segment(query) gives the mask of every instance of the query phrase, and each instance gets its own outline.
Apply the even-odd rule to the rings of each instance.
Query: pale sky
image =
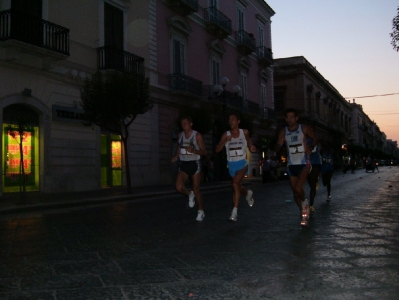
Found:
[[[265,0],[276,13],[271,19],[272,49],[274,58],[282,58],[296,56],[304,56],[310,63],[316,67],[319,73],[335,87],[344,98],[355,98],[356,103],[361,104],[365,113],[379,126],[380,130],[386,134],[388,139],[399,141],[399,53],[392,49],[390,34],[392,30],[392,20],[397,14],[398,0],[336,0],[332,1],[316,0]],[[394,94],[396,95],[359,98],[363,96],[383,95]]]

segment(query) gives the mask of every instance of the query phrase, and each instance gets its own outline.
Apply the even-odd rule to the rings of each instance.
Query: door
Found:
[[[119,135],[101,135],[101,186],[103,187],[122,186],[123,181],[122,176],[122,144],[121,139]]]
[[[42,0],[12,0],[11,5],[12,12],[11,23],[11,38],[33,45],[41,47],[43,44],[43,37],[42,14]]]

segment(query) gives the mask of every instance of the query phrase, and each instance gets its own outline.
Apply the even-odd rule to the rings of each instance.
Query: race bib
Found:
[[[331,158],[323,158],[323,162],[328,163],[330,163],[331,162]]]
[[[242,148],[243,147],[237,147],[233,148],[229,148],[229,151],[230,157],[234,157],[241,156],[245,153],[244,152]]]
[[[186,148],[182,147],[181,149],[180,147],[180,154],[185,155],[193,155],[193,153],[187,151]]]
[[[304,148],[302,144],[298,144],[296,145],[291,145],[289,146],[289,150],[291,154],[302,153],[304,152]]]

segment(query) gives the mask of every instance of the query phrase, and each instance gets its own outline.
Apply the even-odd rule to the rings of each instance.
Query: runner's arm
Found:
[[[224,132],[218,144],[215,149],[215,152],[218,153],[223,149],[225,145],[228,141],[227,135],[226,132]]]
[[[285,142],[285,133],[283,129],[279,131],[279,133],[277,142],[274,148],[274,151],[277,152],[284,146]]]
[[[194,148],[192,153],[199,155],[206,155],[207,153],[206,147],[205,147],[202,136],[201,134],[197,132],[196,136],[196,140],[198,145],[200,148],[199,150],[195,149]]]
[[[171,161],[172,163],[177,161],[179,157],[180,149],[180,147],[179,142],[176,149],[176,152],[174,157],[172,157]],[[179,133],[178,137],[178,141],[180,141],[181,133]]]
[[[252,144],[252,142],[249,136],[249,134],[248,130],[244,129],[243,132],[244,130],[244,135],[246,139],[247,143],[247,147],[249,148],[251,152],[256,152],[256,146]]]

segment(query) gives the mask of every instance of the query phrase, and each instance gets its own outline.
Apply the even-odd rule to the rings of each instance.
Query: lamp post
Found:
[[[229,92],[225,89],[229,82],[229,79],[226,77],[220,77],[220,84],[216,84],[212,86],[212,91],[215,96],[221,98],[222,102],[222,124],[223,128],[225,123],[226,117],[226,113],[227,105],[229,98]],[[226,164],[227,158],[225,151],[221,151],[221,156],[218,156],[218,162],[215,161],[215,165],[217,165],[220,172],[219,176],[220,180],[227,179],[228,175]],[[232,88],[233,94],[238,95],[241,90],[240,86],[234,85]],[[221,133],[226,129],[222,128]],[[215,134],[217,132],[217,131],[213,133]]]

